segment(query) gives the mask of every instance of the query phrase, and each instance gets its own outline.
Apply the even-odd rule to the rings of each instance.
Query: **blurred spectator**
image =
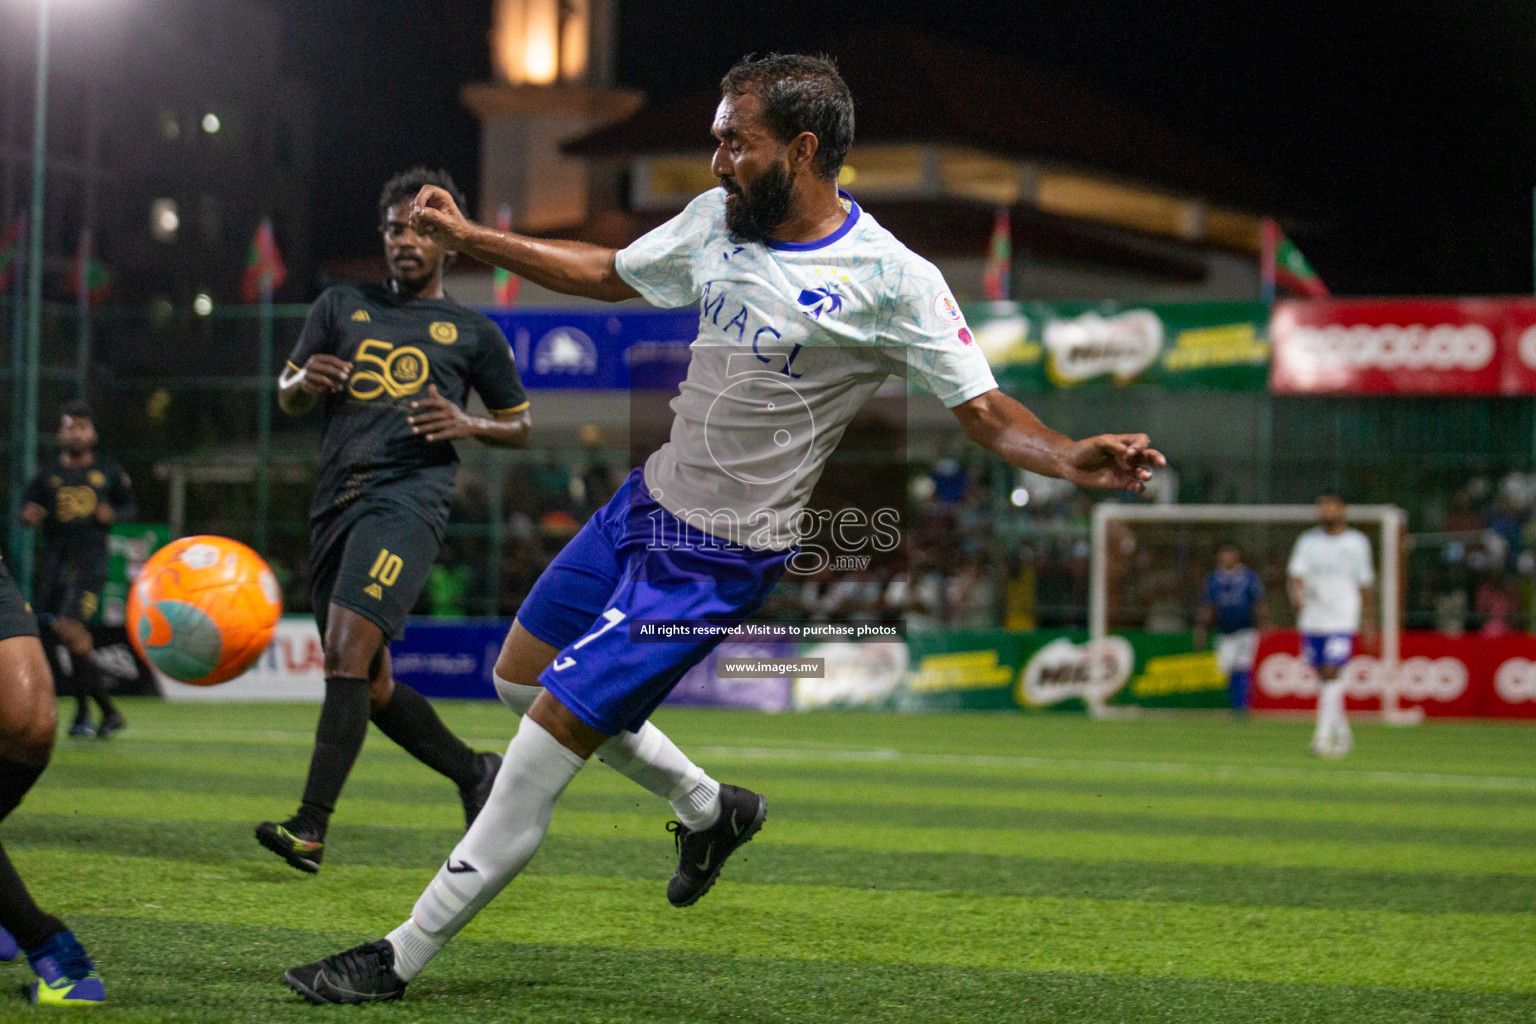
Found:
[[[1479,584],[1474,601],[1474,611],[1482,620],[1480,634],[1485,637],[1495,637],[1503,635],[1513,629],[1520,605],[1520,593],[1508,578],[1502,565],[1495,565],[1488,576]]]

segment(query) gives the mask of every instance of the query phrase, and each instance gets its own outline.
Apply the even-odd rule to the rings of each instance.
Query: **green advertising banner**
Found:
[[[1105,705],[1177,708],[1226,708],[1228,687],[1211,651],[1195,651],[1190,634],[1157,634],[1135,631],[1108,637],[1099,652],[1099,666],[1091,664],[1086,633],[1078,631],[1038,631],[977,630],[910,633],[905,641],[906,672],[880,672],[889,683],[881,686],[869,678],[869,645],[827,645],[801,654],[831,655],[827,679],[796,681],[796,703],[798,707],[839,706],[882,707],[895,710],[1084,710],[1094,692]],[[857,673],[859,681],[837,676]]]
[[[1262,303],[1165,304],[998,302],[965,305],[966,319],[1001,384],[1010,391],[1033,392],[1075,387],[1150,384],[1175,389],[1266,390],[1272,349],[1268,335],[1269,308]]]
[[[108,625],[122,625],[126,619],[126,603],[129,586],[143,564],[156,551],[170,541],[170,530],[168,524],[115,523],[110,528],[108,543],[109,564],[107,581],[103,587],[102,602],[102,619]]]

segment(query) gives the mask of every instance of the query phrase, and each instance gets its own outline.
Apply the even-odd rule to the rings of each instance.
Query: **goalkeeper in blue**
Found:
[[[556,801],[591,756],[626,766],[632,779],[665,768],[654,751],[672,748],[647,720],[681,677],[717,644],[717,635],[648,642],[641,624],[665,619],[728,625],[752,617],[795,557],[812,489],[855,413],[892,375],[910,378],[950,408],[969,438],[1015,465],[1091,487],[1141,490],[1163,458],[1142,434],[1102,435],[1077,442],[1055,432],[1001,391],[940,272],[904,246],[836,184],[853,135],[853,99],[828,59],[778,54],[740,61],[725,78],[714,122],[716,188],[696,198],[682,213],[623,250],[525,237],[472,224],[441,189],[423,188],[412,221],[446,245],[557,291],[611,301],[640,297],[662,308],[698,304],[699,326],[668,439],[547,568],[520,610],[496,668],[502,690],[532,697],[485,807],[403,922],[382,939],[285,972],[286,984],[314,1003],[359,1003],[397,998],[431,959],[524,868],[545,837]],[[696,792],[695,817],[675,825],[680,864],[667,889],[670,902],[686,907],[711,887],[726,859],[764,825],[767,803],[760,793],[711,782]]]

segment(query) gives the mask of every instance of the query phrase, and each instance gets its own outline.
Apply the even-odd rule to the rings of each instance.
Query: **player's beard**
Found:
[[[787,218],[792,199],[793,177],[784,164],[775,164],[745,190],[728,179],[722,179],[722,186],[728,193],[725,208],[727,229],[734,242],[766,242],[772,238],[772,234]]]

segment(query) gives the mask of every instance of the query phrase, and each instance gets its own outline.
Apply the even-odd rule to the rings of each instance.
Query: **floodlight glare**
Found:
[[[204,115],[201,122],[202,129],[208,134],[215,134],[220,130],[221,124],[220,120],[216,114],[210,112]]]

